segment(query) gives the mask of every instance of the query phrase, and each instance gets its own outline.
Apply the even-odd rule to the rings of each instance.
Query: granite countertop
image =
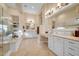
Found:
[[[75,41],[79,41],[79,37],[70,36],[66,36],[54,34],[52,35],[60,37],[67,39],[74,40]]]

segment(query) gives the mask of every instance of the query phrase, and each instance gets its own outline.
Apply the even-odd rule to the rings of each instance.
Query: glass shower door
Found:
[[[5,12],[7,11],[3,9],[5,8],[0,7],[0,56],[2,56],[7,55],[10,50],[10,44],[12,37],[11,27],[11,23],[9,23],[10,19],[10,18],[7,12]]]

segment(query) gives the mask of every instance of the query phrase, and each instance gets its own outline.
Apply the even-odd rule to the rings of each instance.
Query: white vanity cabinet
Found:
[[[56,35],[52,35],[48,40],[48,45],[49,49],[55,53],[55,54],[59,56],[64,56],[62,55],[67,56],[79,56],[79,40],[75,40],[75,36],[74,38],[70,36],[69,37],[67,36]],[[78,39],[79,39],[79,38],[78,37]]]

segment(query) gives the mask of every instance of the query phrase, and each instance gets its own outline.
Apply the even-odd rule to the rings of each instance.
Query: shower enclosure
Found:
[[[12,38],[11,39],[12,35],[11,28],[11,24],[9,20],[10,20],[10,18],[7,12],[0,6],[0,56],[6,55],[9,51],[10,49],[10,42]]]
[[[0,56],[5,56],[5,55],[9,55],[11,51],[16,50],[16,48],[17,46],[16,45],[20,44],[18,43],[19,42],[17,37],[19,36],[14,34],[16,34],[15,32],[16,32],[16,30],[14,30],[13,26],[15,26],[13,25],[14,23],[13,23],[12,19],[13,20],[12,16],[10,15],[9,14],[8,11],[1,6],[0,6]],[[18,21],[18,22],[20,22]],[[19,24],[19,23],[18,23]],[[17,30],[18,30],[18,29]]]

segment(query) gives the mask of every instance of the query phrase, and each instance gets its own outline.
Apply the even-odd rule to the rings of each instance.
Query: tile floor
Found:
[[[46,45],[42,43],[43,42],[38,39],[23,39],[23,40],[18,50],[19,51],[13,52],[12,51],[11,56],[55,56],[55,54],[50,51]]]

